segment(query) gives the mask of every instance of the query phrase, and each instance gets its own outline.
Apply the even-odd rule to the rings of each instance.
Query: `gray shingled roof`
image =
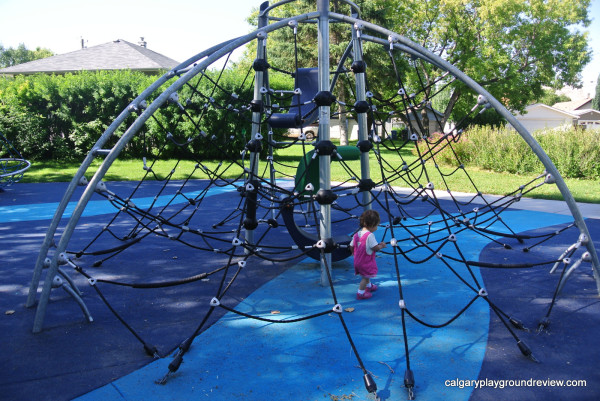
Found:
[[[61,74],[69,72],[81,71],[116,70],[127,69],[148,72],[155,72],[172,69],[180,63],[174,60],[146,48],[123,40],[119,39],[111,42],[71,52],[0,69],[0,74],[9,74],[14,75],[18,74],[53,73]]]
[[[573,112],[577,110],[586,109],[590,109],[592,100],[590,97],[585,99],[579,99],[574,101],[562,102],[554,104],[552,107],[569,112]]]

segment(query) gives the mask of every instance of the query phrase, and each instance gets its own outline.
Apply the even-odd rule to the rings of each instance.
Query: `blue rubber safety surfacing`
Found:
[[[44,203],[10,206],[0,206],[0,223],[30,221],[52,219],[55,211],[59,205],[59,202]],[[170,204],[178,204],[188,202],[185,197],[193,199],[202,193],[202,191],[193,191],[180,194],[175,196],[171,195],[137,197],[133,199],[136,206],[142,209],[146,209],[150,207],[160,207]],[[107,200],[90,200],[83,211],[82,216],[87,217],[113,213],[115,212],[115,207]],[[212,187],[205,196],[211,196],[227,192],[231,192],[231,188],[227,187]],[[62,218],[70,217],[77,204],[76,200],[68,203]]]
[[[80,397],[80,401],[115,399],[136,400],[182,400],[208,397],[212,400],[257,400],[274,399],[313,400],[326,398],[335,399],[370,399],[362,381],[362,374],[337,315],[332,312],[327,315],[298,323],[274,324],[248,319],[232,313],[227,314],[195,340],[178,372],[172,375],[166,385],[155,384],[167,371],[171,358],[165,358],[93,392]],[[378,256],[379,274],[376,282],[381,286],[370,300],[357,301],[355,297],[358,280],[354,277],[351,259],[335,264],[333,271],[335,291],[353,340],[366,367],[376,381],[380,398],[391,400],[405,399],[407,394],[403,382],[405,366],[404,347],[393,256]],[[415,376],[417,399],[467,400],[473,388],[446,387],[445,382],[457,378],[474,380],[478,378],[487,345],[489,310],[485,302],[479,298],[468,311],[447,327],[435,329],[418,324],[407,317],[407,328],[412,370]],[[239,311],[273,319],[294,319],[334,307],[330,287],[319,287],[319,263],[305,260],[261,287],[237,306]],[[439,324],[448,320],[473,298],[473,293],[435,258],[422,265],[401,264],[404,297],[412,312],[430,323]],[[547,221],[548,214],[521,211],[505,213],[505,220],[517,231],[535,228]],[[475,236],[469,243],[471,247],[462,250],[467,259],[477,259],[479,251],[487,244]],[[570,221],[567,216],[552,216],[552,221],[557,223]],[[475,270],[476,279],[482,282],[479,272]]]
[[[344,395],[356,400],[368,398],[362,380],[362,375],[337,316],[333,312],[325,316],[301,323],[285,324],[267,324],[228,314],[200,336],[184,359],[184,363],[164,387],[153,383],[165,374],[171,358],[167,357],[86,395],[81,399],[194,399],[199,397],[213,399],[343,399]],[[556,315],[550,335],[533,337],[538,343],[530,343],[535,354],[543,359],[543,364],[533,365],[521,355],[511,339],[489,346],[488,328],[489,316],[487,305],[479,299],[468,312],[445,329],[427,329],[407,318],[411,364],[415,374],[417,399],[496,399],[499,395],[518,400],[524,389],[485,390],[472,393],[470,388],[445,387],[444,381],[453,379],[502,378],[531,375],[535,378],[554,378],[565,372],[572,378],[588,379],[588,388],[569,399],[594,399],[593,372],[568,374],[572,366],[555,364],[544,348],[554,343],[552,336],[560,336],[567,324],[571,346],[564,350],[559,362],[577,364],[580,373],[591,363],[581,352],[582,347],[587,349],[586,355],[595,355],[593,349],[581,344],[591,337],[599,322],[587,319],[585,328],[573,325],[571,316]],[[358,281],[354,276],[350,260],[334,266],[335,289],[343,308],[355,308],[353,312],[344,312],[344,317],[366,367],[374,376],[381,399],[406,399],[406,391],[402,385],[405,363],[398,305],[398,292],[391,258],[382,256],[379,260],[381,288],[370,301],[356,301],[354,297]],[[271,318],[292,318],[332,308],[330,289],[318,286],[319,266],[314,262],[305,261],[272,280],[242,299],[238,309]],[[401,267],[405,297],[412,311],[432,323],[439,323],[448,319],[472,297],[472,293],[445,269],[432,264],[414,265],[403,263]],[[570,217],[531,212],[507,212],[502,215],[516,232],[569,221]],[[500,290],[509,272],[494,269],[484,276],[493,296],[506,298],[508,293]],[[45,379],[56,389],[70,386],[81,379],[59,376]],[[63,345],[66,336],[60,326],[24,341],[29,344],[38,343],[58,330]],[[463,249],[468,259],[478,259],[478,252],[490,245],[482,243]],[[122,350],[121,345],[107,354],[88,356],[108,360]],[[505,329],[494,322],[494,337],[509,337]],[[523,309],[517,298],[506,308],[507,312]],[[30,367],[41,363],[37,352],[31,351]],[[577,298],[560,300],[557,309],[564,303],[579,303],[584,295]],[[87,370],[88,362],[83,358],[72,368]],[[81,320],[74,306],[67,320]],[[65,356],[77,350],[69,339],[70,349],[59,354]],[[552,287],[539,302],[547,305]],[[532,295],[526,291],[512,292],[525,298]],[[66,325],[65,329],[77,334],[79,328]],[[26,198],[21,194],[11,202],[19,203]],[[58,358],[55,363],[69,363],[69,358]],[[91,343],[81,345],[88,350],[97,348]],[[540,394],[539,389],[529,389],[528,395]],[[53,201],[51,195],[35,201]],[[88,329],[102,332],[96,323]],[[522,277],[520,272],[511,270],[511,276]],[[550,258],[563,251],[557,247]],[[139,344],[130,351],[139,354]],[[103,311],[96,306],[95,317]],[[524,303],[527,309],[537,305]],[[132,336],[122,333],[124,340]],[[537,274],[530,269],[526,274]]]

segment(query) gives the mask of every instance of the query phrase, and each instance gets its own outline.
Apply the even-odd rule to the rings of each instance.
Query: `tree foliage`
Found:
[[[14,78],[0,78],[0,130],[24,156],[32,160],[69,159],[81,159],[91,148],[106,128],[132,100],[156,79],[138,72],[122,71],[112,72],[84,72],[59,76],[39,74],[32,76],[18,76]],[[131,147],[140,147],[134,142]]]
[[[39,47],[34,50],[28,50],[24,44],[20,44],[17,48],[4,48],[0,43],[0,68],[5,68],[35,60],[53,56],[54,54],[51,50]]]
[[[571,98],[563,94],[557,94],[554,90],[545,88],[542,91],[542,95],[536,99],[535,98],[535,103],[541,103],[550,106],[552,106],[557,103],[562,102],[566,102],[571,101]]]
[[[588,10],[590,1],[584,0],[536,0],[527,2],[519,0],[485,0],[477,1],[455,0],[432,0],[426,1],[400,0],[398,4],[394,30],[412,39],[453,64],[491,92],[498,99],[502,99],[510,109],[521,111],[526,105],[543,94],[543,86],[557,87],[579,84],[582,68],[590,61],[590,53],[587,44],[587,35],[579,29],[589,25]],[[463,95],[460,87],[453,89],[453,96],[459,98]]]
[[[587,42],[587,33],[583,30],[591,23],[588,14],[591,0],[373,0],[355,2],[361,7],[363,20],[378,24],[412,40],[459,68],[514,111],[522,111],[528,104],[544,95],[544,87],[576,86],[580,83],[581,72],[591,57]],[[315,25],[304,28],[296,43],[287,28],[269,37],[269,62],[288,69],[295,64],[295,43],[300,62],[314,65],[317,51]],[[450,85],[447,100],[442,110],[447,118],[454,113],[460,116],[474,104],[475,96],[458,83]],[[390,87],[392,77],[379,71],[377,66],[389,56],[382,46],[365,46],[365,58],[368,63],[372,83],[379,82],[381,92]],[[414,79],[417,70],[425,81],[425,85],[436,82],[442,73],[424,62],[419,62],[415,69],[408,69],[406,61],[398,66],[408,83]],[[271,11],[273,16],[284,17],[316,10],[315,1],[301,0]],[[349,27],[334,23],[331,30],[332,58],[339,56],[347,42],[335,40],[343,34],[348,35]],[[336,0],[331,0],[331,9],[348,13],[347,7]]]
[[[137,71],[118,71],[80,72],[74,74],[18,76],[14,78],[0,78],[0,130],[25,157],[31,160],[81,160],[91,149],[106,129],[128,105],[158,78]],[[192,160],[206,158],[240,157],[240,151],[250,139],[250,119],[230,112],[226,107],[210,107],[204,112],[205,104],[211,103],[241,108],[251,102],[253,94],[252,80],[236,68],[222,71],[209,71],[194,78],[177,93],[192,114],[205,115],[197,125],[188,119],[182,118],[182,110],[174,104],[167,104],[160,108],[123,150],[120,158],[139,158],[147,156],[170,158],[180,157]],[[138,115],[132,114],[118,129],[105,146],[111,148]],[[270,86],[283,89],[290,81],[273,79]],[[218,143],[228,143],[227,147],[217,148],[211,139],[214,134]],[[176,146],[175,142],[185,143],[189,137],[194,139],[187,147]],[[160,92],[160,88],[146,100],[149,105]],[[199,129],[211,134],[206,139],[199,135]],[[174,137],[174,142],[165,140],[170,131]],[[214,91],[216,81],[222,90]],[[235,100],[230,94],[237,94]],[[160,154],[153,153],[160,149]]]

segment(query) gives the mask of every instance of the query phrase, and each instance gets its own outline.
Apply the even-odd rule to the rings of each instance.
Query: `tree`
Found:
[[[54,54],[51,50],[39,47],[34,50],[28,50],[25,45],[21,43],[16,49],[11,47],[5,48],[0,44],[0,68],[4,68],[47,57],[53,56]]]
[[[542,95],[535,100],[536,103],[541,103],[550,106],[552,106],[557,103],[562,102],[568,102],[572,100],[571,98],[563,94],[558,94],[552,89],[548,89],[544,88]]]
[[[472,1],[468,0],[397,0],[399,18],[395,19],[394,30],[416,41],[456,66],[505,103],[510,109],[522,111],[526,105],[543,94],[543,86],[558,87],[579,84],[583,68],[590,60],[590,52],[587,46],[587,34],[579,29],[590,24],[588,16],[590,0],[551,0],[547,1],[495,0]],[[465,108],[474,103],[463,91],[459,85],[453,89],[445,115],[450,115],[453,107]]]
[[[362,18],[387,28],[416,42],[456,66],[484,87],[496,98],[502,100],[509,109],[520,112],[532,101],[542,96],[544,87],[576,86],[580,84],[582,70],[590,60],[591,54],[587,44],[587,33],[582,30],[591,24],[588,15],[591,0],[372,0],[356,2],[363,10]],[[444,120],[465,114],[475,102],[475,95],[458,82],[450,84],[450,94],[443,110]],[[270,60],[283,64],[293,62],[294,47],[287,33],[277,34],[270,37]],[[439,80],[442,72],[424,62],[418,61],[416,68],[408,69],[406,62],[398,67],[407,82],[416,82],[415,74],[418,70],[426,86]],[[392,78],[377,73],[378,60],[388,56],[379,46],[365,46],[365,59],[370,59],[368,72],[380,81]],[[303,34],[298,43],[298,55],[301,60],[316,59],[315,36]],[[287,16],[299,14],[307,8],[315,11],[315,0],[290,3],[280,9],[273,10],[272,15]],[[332,40],[332,53],[337,54],[341,50]],[[335,37],[338,28],[334,25],[331,37]],[[388,82],[382,82],[380,86],[384,91]],[[331,0],[332,8],[338,3]]]
[[[600,110],[600,73],[597,80],[596,90],[595,88],[595,94],[594,98],[592,102],[592,108],[596,110]]]

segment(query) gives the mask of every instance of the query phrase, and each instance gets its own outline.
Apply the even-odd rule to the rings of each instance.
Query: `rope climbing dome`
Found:
[[[382,212],[382,236],[389,246],[382,252],[394,260],[406,364],[404,383],[410,399],[414,397],[415,378],[410,363],[407,318],[432,328],[446,327],[477,302],[485,302],[512,335],[521,353],[534,360],[532,352],[516,333],[524,324],[496,305],[473,269],[480,268],[529,268],[549,264],[562,270],[548,314],[540,321],[540,329],[547,327],[552,306],[566,279],[582,264],[591,264],[599,289],[598,258],[578,207],[557,170],[541,148],[505,107],[482,87],[446,61],[400,35],[360,19],[360,9],[348,0],[349,15],[330,12],[328,0],[316,0],[316,11],[285,19],[269,18],[269,12],[289,0],[272,5],[261,5],[258,30],[199,53],[159,78],[125,109],[101,136],[76,173],[56,211],[45,238],[34,269],[27,305],[37,307],[33,330],[41,332],[52,289],[61,287],[75,299],[89,322],[93,317],[67,269],[84,277],[105,304],[141,343],[148,354],[157,356],[159,351],[123,319],[102,290],[110,285],[140,289],[170,287],[215,278],[220,283],[195,330],[183,339],[160,384],[179,368],[194,339],[205,329],[210,316],[217,307],[250,319],[287,324],[331,314],[337,316],[362,371],[366,392],[376,394],[377,386],[352,339],[332,275],[332,264],[350,257],[348,242],[363,209],[376,208]],[[519,132],[546,169],[535,179],[492,201],[483,196],[453,147],[476,116],[486,110],[494,110]],[[293,319],[268,319],[257,313],[243,312],[227,304],[228,292],[252,264],[299,262],[307,257],[320,261],[322,285],[331,288],[330,306],[323,305],[322,310]],[[471,291],[473,297],[446,322],[434,322],[415,312],[404,295],[402,265],[440,263]],[[573,222],[563,228],[533,235],[518,234],[501,216],[505,210],[542,185],[557,185],[573,216]],[[110,273],[109,265],[127,268],[127,253],[142,246],[149,259],[164,241],[187,250],[198,260],[208,261],[197,272],[176,275],[170,280],[132,282]],[[579,230],[578,241],[554,259],[525,264],[494,264],[471,259],[461,248],[472,235],[511,249],[506,239],[514,239],[529,251],[571,228]],[[317,24],[319,66],[303,65],[297,56],[293,72],[270,64],[267,35],[288,29],[296,39],[305,26]],[[139,163],[145,177],[133,186],[112,185],[103,181],[113,163],[136,138],[147,148],[147,156]],[[446,129],[433,106],[444,89],[460,82],[476,100],[471,110]],[[236,87],[221,78],[232,52],[255,41],[257,56],[244,81]],[[112,210],[97,233],[83,243],[77,236],[83,213],[96,198],[110,203]],[[357,146],[336,146],[330,141],[331,120],[343,114],[357,121]],[[395,85],[393,92],[379,84],[366,65],[367,45],[385,56],[387,70]],[[347,50],[331,67],[329,32],[332,22],[346,27]],[[463,175],[472,186],[474,195],[467,202],[455,196],[446,179],[451,175]],[[237,205],[215,219],[212,197],[225,192],[237,197]],[[65,226],[58,229],[78,185],[86,186]],[[296,161],[280,160],[281,149],[300,148],[302,156]],[[391,134],[388,120],[400,120],[406,129],[401,138]],[[442,166],[437,160],[441,151],[455,155],[455,167]],[[101,166],[88,181],[85,174],[95,158],[105,158]],[[347,174],[342,182],[331,181],[332,162]],[[286,89],[270,86],[278,73],[294,86]],[[212,149],[221,156],[217,165],[204,158],[201,149]],[[342,86],[351,94],[343,103],[335,93]],[[427,83],[421,75],[424,68],[439,77]],[[176,170],[187,169],[185,180],[173,180]],[[241,121],[247,128],[242,132],[226,129]],[[307,132],[314,131],[318,124],[318,137],[313,142]],[[403,163],[396,165],[389,162],[391,153]],[[415,162],[405,157],[406,152],[418,154]],[[450,202],[440,201],[440,191],[448,195]],[[153,189],[154,196],[142,197],[148,187]],[[576,261],[572,257],[583,248],[585,252]],[[405,79],[408,72],[418,79]],[[290,137],[289,130],[300,132]]]

